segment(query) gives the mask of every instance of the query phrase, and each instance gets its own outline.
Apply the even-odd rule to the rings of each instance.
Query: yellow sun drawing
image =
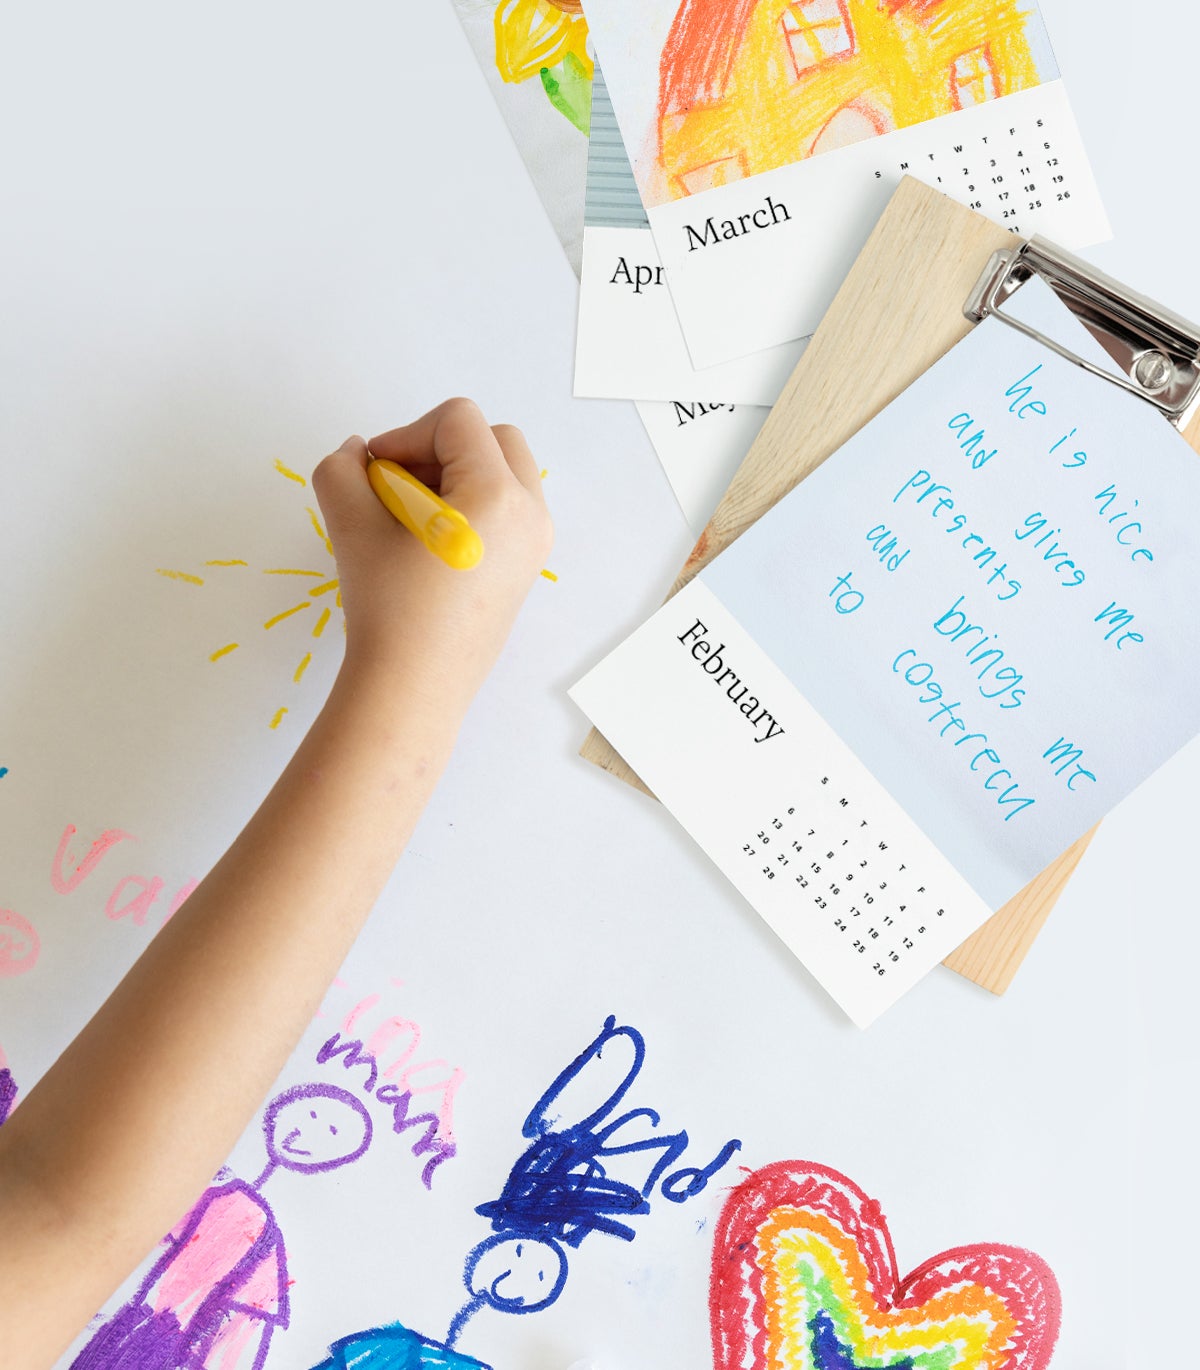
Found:
[[[267,632],[282,622],[309,609],[320,609],[311,630],[311,639],[321,639],[332,617],[332,611],[324,596],[333,595],[333,606],[340,610],[342,606],[339,578],[327,566],[323,569],[283,567],[264,568],[261,573],[265,575],[315,579],[319,582],[308,590],[307,597],[271,616],[261,626]],[[330,561],[333,565],[333,548],[316,509],[308,504],[306,510],[312,528]],[[201,586],[205,584],[204,576],[185,571],[160,567],[155,569],[158,575],[183,583]],[[251,568],[245,559],[215,559],[204,562],[204,567],[212,569]],[[273,468],[285,478],[307,488],[308,481],[277,458]],[[241,644],[237,641],[224,643],[209,654],[209,661],[214,663],[238,650]],[[299,684],[312,659],[311,647],[301,657],[293,674],[293,682]],[[285,704],[275,710],[268,725],[276,730],[289,710]],[[539,573],[549,582],[557,582],[558,576],[548,568]],[[540,476],[544,480],[548,472],[542,469]]]
[[[274,614],[261,625],[268,632],[285,620],[311,609],[318,610],[310,635],[313,640],[321,639],[332,617],[332,610],[326,596],[333,595],[333,607],[341,608],[340,582],[333,571],[333,549],[316,509],[310,505],[305,508],[312,528],[330,562],[324,569],[281,567],[264,568],[261,573],[266,575],[310,579],[318,582],[309,589],[305,598]],[[188,584],[204,585],[205,577],[188,572],[156,567],[158,575]],[[205,568],[218,569],[237,568],[252,569],[244,559],[218,559],[204,562]],[[276,460],[273,467],[280,475],[306,488],[308,483],[305,477],[290,469],[281,460]],[[209,654],[209,660],[214,663],[236,651],[241,644],[235,641],[220,646]],[[312,647],[301,656],[293,674],[293,682],[299,684],[312,659]],[[269,722],[270,729],[276,729],[289,710],[284,704],[276,709]]]

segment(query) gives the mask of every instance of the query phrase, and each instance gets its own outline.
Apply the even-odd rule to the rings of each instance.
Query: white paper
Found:
[[[817,752],[853,816],[868,814],[874,833],[886,811],[876,785],[912,820],[912,834],[888,840],[951,916],[960,942],[1198,731],[1200,707],[1191,684],[1200,665],[1200,643],[1188,627],[1200,556],[1189,512],[1200,499],[1200,469],[1190,446],[1149,405],[1090,375],[997,320],[988,319],[702,572],[705,599],[669,605],[577,688],[577,702],[775,927],[779,884],[755,885],[766,810],[793,803],[805,818],[792,746]],[[838,860],[820,921],[784,936],[856,1022],[868,1021],[950,948],[904,928],[914,909],[890,909],[896,928],[880,930],[880,948],[897,962],[850,959],[854,981],[828,951],[829,920],[840,917],[852,942],[856,897]],[[1022,316],[1077,349],[1096,346],[1043,285],[1033,282],[1018,294]],[[817,717],[846,751],[830,761],[812,718]],[[947,862],[961,884],[945,896]],[[855,758],[870,770],[870,783],[854,773]],[[765,686],[766,662],[781,675]],[[888,932],[914,945],[888,945]]]
[[[693,366],[650,228],[585,227],[584,234],[574,389],[575,396],[667,401],[678,395],[703,394],[712,403],[773,404],[803,351],[805,341],[792,341],[700,370]]]
[[[492,1229],[475,1207],[495,1198],[529,1142],[521,1128],[539,1097],[613,1015],[645,1035],[645,1059],[625,1106],[654,1109],[704,1165],[733,1137],[744,1146],[700,1195],[632,1217],[633,1242],[597,1233],[571,1252],[569,1280],[555,1306],[521,1317],[482,1309],[462,1334],[461,1351],[502,1369],[560,1370],[583,1358],[602,1370],[696,1370],[714,1363],[708,1298],[720,1212],[746,1169],[808,1157],[852,1176],[883,1206],[903,1271],[962,1241],[995,1240],[1031,1246],[1055,1266],[1067,1311],[1054,1365],[1124,1365],[1111,1313],[1111,1254],[1125,1227],[1095,1196],[1147,1158],[1119,1118],[1163,1116],[1130,1093],[1187,1051],[1191,884],[1185,860],[1197,760],[1178,763],[1102,828],[1012,991],[999,1000],[945,971],[888,1014],[886,1042],[854,1031],[662,809],[577,758],[582,724],[562,685],[654,604],[684,551],[669,493],[646,473],[649,453],[631,407],[569,399],[575,302],[539,205],[515,173],[509,141],[449,6],[368,2],[348,7],[214,5],[203,16],[177,6],[74,7],[68,43],[57,6],[13,7],[3,101],[10,128],[0,245],[7,263],[3,328],[4,655],[0,660],[0,966],[0,1050],[23,1098],[146,945],[177,896],[219,856],[277,776],[328,690],[341,652],[337,621],[316,641],[312,608],[263,630],[265,620],[308,594],[264,567],[320,567],[328,557],[305,512],[312,493],[274,470],[277,457],[303,474],[353,428],[369,436],[463,389],[493,418],[521,424],[543,466],[558,539],[501,659],[471,710],[454,757],[372,918],[268,1097],[317,1078],[360,1094],[376,1125],[369,1153],[328,1175],[278,1173],[264,1185],[287,1251],[289,1325],[275,1329],[265,1370],[309,1370],[339,1338],[394,1321],[437,1339],[465,1303],[464,1257]],[[458,1153],[421,1182],[426,1162],[355,1071],[317,1054],[350,1020],[364,1044],[391,1025],[379,1062],[390,1070],[421,1031],[405,1070],[433,1102],[461,1070],[451,1120]],[[1154,1169],[1163,1266],[1187,1270],[1187,1233],[1167,1220],[1189,1174],[1182,1149]],[[51,885],[54,856],[68,824],[76,859],[107,829],[128,831],[68,895]],[[231,1175],[252,1183],[265,1165],[261,1109],[226,1159]],[[1174,913],[1168,959],[1153,936],[1131,957],[1129,932],[1150,910]],[[1137,1037],[1122,1006],[1169,987],[1175,1023],[1156,1013]],[[157,1250],[99,1314],[107,1322],[144,1280]],[[5,915],[26,920],[41,940],[34,965]],[[158,566],[197,571],[204,587],[155,575]],[[127,904],[163,881],[140,924]]]

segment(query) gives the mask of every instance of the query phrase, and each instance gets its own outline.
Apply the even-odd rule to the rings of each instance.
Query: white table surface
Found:
[[[1056,1365],[1092,1370],[1173,1363],[1190,1345],[1162,1309],[1190,1307],[1197,918],[1195,821],[1200,749],[1191,744],[1107,819],[1008,994],[998,1000],[940,967],[867,1035],[851,1027],[658,807],[575,758],[585,727],[564,688],[658,603],[691,542],[631,404],[570,399],[576,284],[447,3],[349,4],[10,6],[0,58],[3,177],[0,388],[5,628],[0,687],[11,773],[0,781],[0,902],[36,922],[44,953],[33,973],[0,982],[0,1041],[23,1086],[44,1071],[151,932],[104,918],[95,895],[51,896],[45,861],[65,823],[138,831],[143,865],[183,882],[221,850],[300,734],[264,730],[252,675],[218,690],[196,652],[218,628],[167,620],[175,603],[151,569],[211,555],[217,518],[248,544],[254,520],[227,507],[238,471],[261,506],[272,456],[304,467],[352,430],[373,433],[457,392],[525,429],[544,466],[558,530],[557,584],[540,584],[379,913],[343,974],[360,987],[386,962],[431,1039],[466,1066],[454,1182],[427,1195],[393,1159],[336,1188],[275,1194],[297,1282],[292,1326],[273,1346],[269,1367],[312,1365],[330,1338],[394,1316],[437,1335],[460,1300],[462,1233],[518,1153],[520,1118],[610,1011],[647,1034],[650,1101],[705,1146],[739,1135],[746,1166],[803,1156],[843,1170],[884,1203],[903,1270],[955,1243],[993,1239],[1040,1250],[1060,1275],[1066,1316]],[[1200,10],[1176,0],[1145,10],[1044,0],[1042,6],[1116,235],[1089,259],[1185,315],[1200,319],[1193,139]],[[537,1318],[494,1320],[464,1349],[499,1364],[554,1370],[586,1355],[602,1370],[706,1365],[706,1246],[690,1213],[659,1206],[630,1245],[590,1238],[559,1304]],[[333,674],[333,661],[315,662],[291,723],[300,728]],[[231,1163],[249,1172],[257,1146],[252,1130]],[[1154,1334],[1124,1347],[1126,1321]],[[263,668],[274,688],[291,653]]]

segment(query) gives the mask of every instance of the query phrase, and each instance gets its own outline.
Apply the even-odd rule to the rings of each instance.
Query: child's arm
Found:
[[[0,1131],[0,1345],[5,1365],[47,1366],[203,1190],[257,1109],[312,1016],[395,864],[450,754],[464,712],[503,644],[519,606],[548,552],[551,532],[535,462],[518,430],[490,427],[476,406],[458,399],[372,442],[372,453],[400,461],[464,513],[485,542],[485,559],[472,571],[449,570],[390,517],[367,485],[367,445],[353,437],[318,467],[313,480],[337,558],[347,625],[346,657],[329,700],[278,782],[231,848],[139,959],[112,995]]]

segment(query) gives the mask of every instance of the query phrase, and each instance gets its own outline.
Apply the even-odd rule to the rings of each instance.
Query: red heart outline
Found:
[[[880,1205],[839,1172],[807,1161],[779,1161],[756,1171],[732,1191],[723,1208],[714,1236],[710,1291],[710,1320],[715,1370],[768,1370],[768,1328],[765,1313],[764,1274],[757,1261],[756,1235],[776,1210],[785,1207],[808,1210],[834,1222],[854,1241],[869,1272],[873,1295],[882,1312],[920,1307],[933,1296],[967,1280],[1004,1300],[1018,1328],[1005,1355],[993,1370],[1044,1370],[1049,1364],[1061,1323],[1061,1297],[1053,1271],[1036,1253],[1000,1243],[957,1246],[927,1260],[902,1279],[899,1274],[891,1239]]]

